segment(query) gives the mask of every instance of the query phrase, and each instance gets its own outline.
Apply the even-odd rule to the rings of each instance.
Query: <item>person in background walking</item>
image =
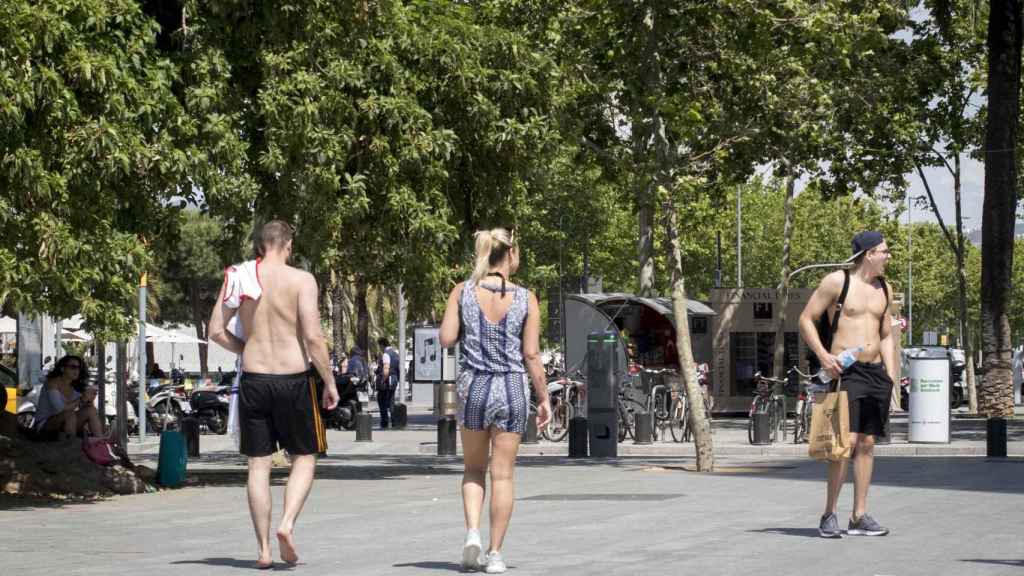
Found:
[[[512,234],[501,228],[476,233],[476,263],[470,279],[457,285],[450,293],[440,331],[440,342],[443,347],[461,345],[460,372],[457,383],[458,411],[464,455],[464,471],[462,487],[466,535],[462,551],[462,566],[467,569],[482,569],[488,573],[503,573],[506,569],[501,550],[512,512],[514,497],[514,464],[529,412],[528,371],[537,399],[537,426],[542,429],[550,418],[551,410],[539,348],[540,314],[536,296],[526,289],[510,283],[510,277],[518,270],[520,256]],[[488,552],[483,556],[479,524],[485,497],[485,477],[489,467],[491,476],[490,529]]]
[[[385,337],[378,338],[378,344],[383,351],[380,358],[379,371],[377,386],[377,400],[380,412],[381,428],[386,430],[391,422],[391,410],[399,379],[399,352],[391,346],[389,340]]]

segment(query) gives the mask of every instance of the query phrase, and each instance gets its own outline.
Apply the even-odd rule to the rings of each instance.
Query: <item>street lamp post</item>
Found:
[[[907,346],[912,345],[912,317],[913,313],[912,298],[912,289],[913,285],[912,274],[912,264],[913,260],[912,251],[912,229],[911,225],[912,203],[912,197],[907,193],[907,203],[908,207],[907,226],[908,258],[907,256],[908,268],[908,284],[907,301],[908,305],[907,328]]]

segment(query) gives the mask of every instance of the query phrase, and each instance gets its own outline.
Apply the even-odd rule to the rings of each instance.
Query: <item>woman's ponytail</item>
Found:
[[[475,262],[473,272],[471,278],[474,282],[479,282],[488,272],[490,268],[490,256],[494,242],[493,236],[491,231],[482,230],[475,233]]]
[[[489,230],[482,230],[475,233],[475,262],[471,280],[477,282],[483,279],[491,268],[501,263],[506,257],[509,251],[513,247],[511,234],[505,228],[496,228]]]

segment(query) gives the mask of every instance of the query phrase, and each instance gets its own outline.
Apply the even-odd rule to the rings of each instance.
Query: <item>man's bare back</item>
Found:
[[[239,308],[239,318],[242,323],[246,337],[243,359],[243,369],[247,372],[270,374],[294,374],[306,371],[309,367],[308,357],[303,342],[303,309],[312,306],[314,311],[316,306],[316,285],[312,274],[284,264],[261,264],[258,269],[262,295],[258,300],[245,300]],[[312,302],[303,302],[304,292],[307,300],[310,290],[313,297]],[[319,323],[312,328],[319,331]]]

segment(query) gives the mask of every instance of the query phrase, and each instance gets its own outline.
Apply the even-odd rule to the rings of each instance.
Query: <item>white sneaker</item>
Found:
[[[462,568],[466,570],[476,570],[480,568],[482,547],[479,531],[472,529],[467,531],[462,553]]]
[[[489,574],[498,574],[506,572],[507,567],[499,551],[493,551],[486,554],[484,571]]]

